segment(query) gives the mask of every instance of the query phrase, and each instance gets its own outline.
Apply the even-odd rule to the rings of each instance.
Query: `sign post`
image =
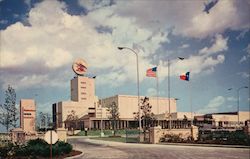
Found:
[[[56,132],[52,130],[50,130],[46,132],[45,135],[44,139],[49,145],[50,143],[50,158],[52,159],[52,144],[55,144],[58,140],[58,136]]]

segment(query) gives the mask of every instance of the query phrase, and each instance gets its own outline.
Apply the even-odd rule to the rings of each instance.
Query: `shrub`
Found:
[[[29,140],[27,144],[29,146],[39,145],[44,146],[48,144],[45,142],[45,140],[39,138],[34,140]]]
[[[58,141],[56,145],[54,146],[58,146],[58,150],[60,150],[62,151],[58,153],[60,154],[64,154],[63,153],[67,154],[71,152],[73,148],[72,145],[68,144],[70,143],[61,142],[63,141]]]
[[[14,146],[12,143],[10,143],[0,148],[0,157],[2,157],[6,158],[7,156],[11,156],[15,155],[14,149],[15,151]]]
[[[18,146],[18,148],[16,150],[16,156],[29,156],[30,154],[27,148],[25,147],[27,146]]]
[[[45,142],[45,141],[41,139],[37,139],[35,140],[31,140],[26,144],[28,145],[16,145],[10,144],[4,147],[1,147],[0,150],[0,157],[7,158],[13,156],[24,157],[24,156],[28,158],[30,157],[32,158],[36,158],[37,156],[48,157],[50,156],[50,145]],[[72,145],[69,145],[71,144],[60,141],[59,140],[56,144],[52,145],[52,155],[55,156],[59,156],[61,155],[70,153],[72,150]]]

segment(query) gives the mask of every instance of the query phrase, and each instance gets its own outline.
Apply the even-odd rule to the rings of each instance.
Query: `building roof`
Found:
[[[122,97],[132,97],[137,98],[137,95],[131,95],[117,94],[118,95],[108,96],[110,97],[105,97],[99,100],[107,99],[107,98]],[[140,98],[148,97],[148,98],[152,99],[157,98],[157,97],[153,96],[140,96]],[[166,97],[158,97],[158,100],[159,99],[169,99]],[[176,100],[176,98],[169,98],[172,100]]]
[[[15,128],[9,131],[13,132],[23,132],[25,131],[21,128]]]
[[[239,113],[237,112],[221,112],[217,113],[210,113],[213,115],[237,115]]]

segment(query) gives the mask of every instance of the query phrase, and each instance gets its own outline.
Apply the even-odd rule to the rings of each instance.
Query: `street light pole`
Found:
[[[103,130],[103,115],[102,106],[100,104],[101,112],[101,137],[105,136],[104,135]]]
[[[139,118],[138,116],[139,120],[139,131],[141,132],[142,129],[141,124],[141,115],[140,100],[140,94],[139,89],[140,91],[139,80],[139,64],[138,57],[138,53],[136,52],[132,49],[128,47],[118,47],[119,50],[127,49],[133,52],[136,56],[137,70],[137,90],[138,102],[138,106]]]
[[[237,126],[241,125],[240,124],[239,119],[239,112],[240,102],[239,100],[240,96],[239,98],[240,93],[239,95],[241,89],[247,88],[246,89],[249,87],[245,86],[241,86],[243,87],[239,87],[237,90]],[[230,91],[234,89],[232,88],[227,89]]]
[[[237,121],[238,126],[240,126],[239,117],[239,104],[240,106],[239,101],[239,94],[241,89],[248,88],[247,86],[243,86],[237,89],[237,105],[238,119],[238,123]]]

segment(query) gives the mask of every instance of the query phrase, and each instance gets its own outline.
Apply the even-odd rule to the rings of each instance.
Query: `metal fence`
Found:
[[[125,132],[125,139],[126,143],[138,143],[139,142],[140,132],[138,129],[126,129]]]

